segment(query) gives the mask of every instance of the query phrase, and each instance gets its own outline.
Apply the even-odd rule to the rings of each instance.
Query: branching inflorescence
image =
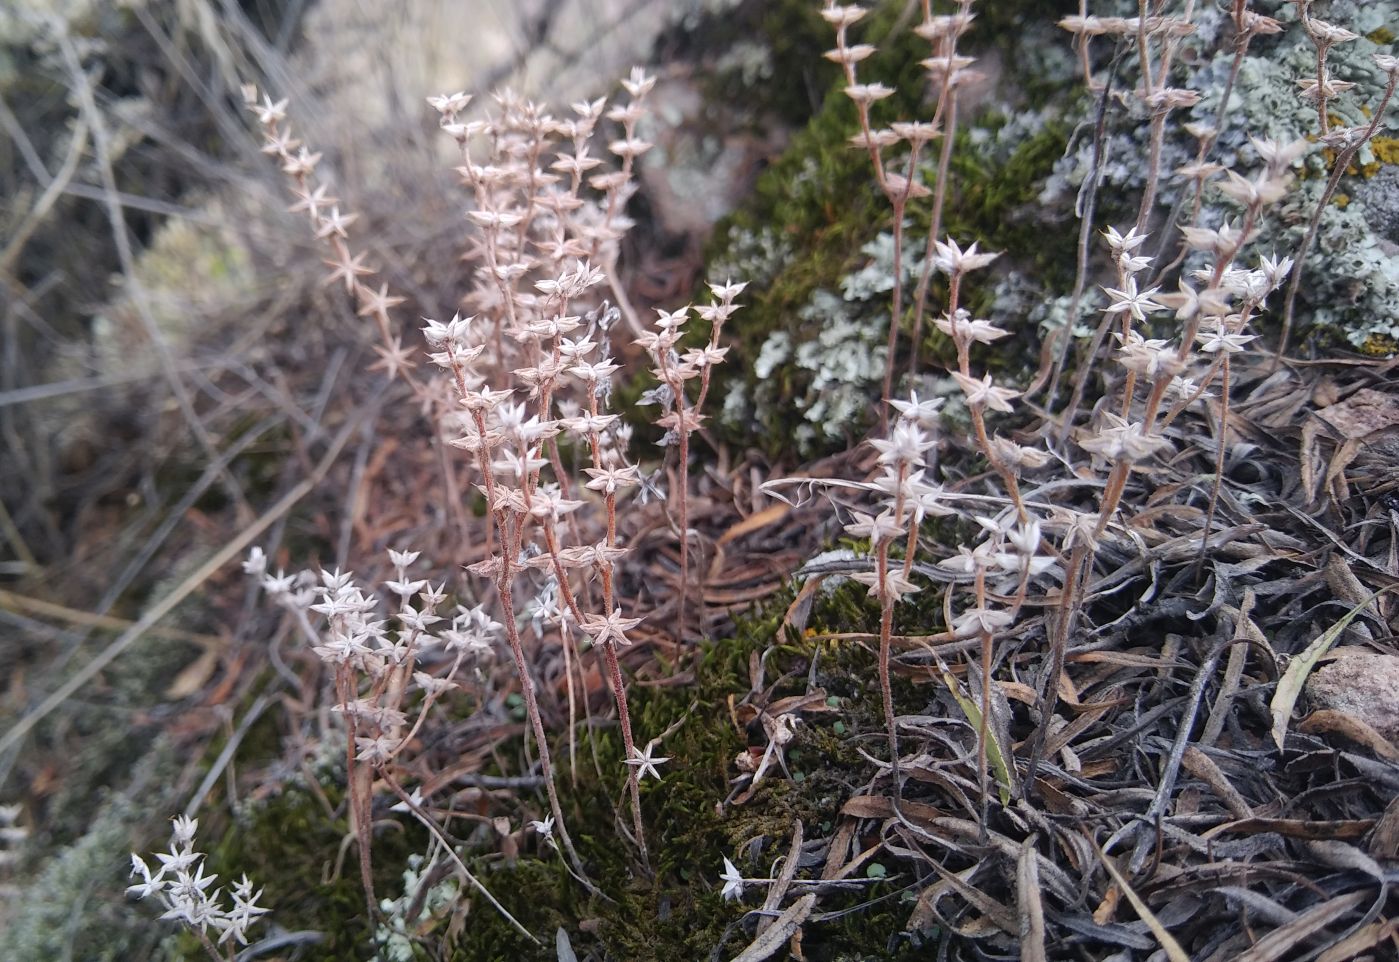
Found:
[[[138,898],[157,897],[165,909],[162,919],[179,920],[194,932],[208,955],[219,962],[231,959],[228,949],[249,944],[248,930],[270,910],[257,904],[262,894],[245,875],[228,889],[215,885],[218,876],[206,873],[203,854],[194,850],[194,838],[198,825],[197,819],[181,816],[174,819],[168,852],[156,854],[158,865],[153,873],[145,860],[133,853],[131,875],[140,879],[127,890]]]

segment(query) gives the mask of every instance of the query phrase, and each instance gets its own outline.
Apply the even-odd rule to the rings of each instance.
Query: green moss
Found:
[[[671,759],[662,783],[648,783],[643,798],[654,879],[642,878],[619,843],[613,814],[623,789],[620,744],[615,732],[604,733],[595,740],[603,771],[619,774],[610,784],[587,783],[580,794],[570,793],[575,839],[604,891],[617,903],[580,905],[581,889],[565,877],[555,863],[522,862],[496,894],[532,931],[546,933],[563,924],[578,951],[599,948],[607,958],[646,962],[707,957],[741,917],[745,908],[721,900],[717,878],[725,855],[755,875],[764,869],[744,861],[740,850],[755,839],[763,839],[763,862],[784,851],[796,819],[803,821],[809,838],[832,828],[853,784],[868,776],[867,763],[858,750],[862,736],[883,735],[882,704],[868,682],[875,672],[875,655],[863,646],[776,637],[790,594],[762,613],[741,621],[734,637],[706,646],[690,667],[695,682],[682,688],[631,686],[631,703],[638,732],[662,731],[683,716],[685,722],[664,744]],[[775,699],[805,691],[810,661],[819,653],[817,680],[836,699],[838,712],[810,716],[786,754],[793,781],[774,771],[748,803],[719,812],[716,804],[728,794],[732,760],[746,743],[731,721],[727,705],[748,689],[749,660],[772,648],[765,665],[768,683],[784,677],[771,696]],[[864,900],[885,898],[835,921],[810,926],[803,943],[812,960],[864,957],[898,940],[909,908],[897,897],[900,881],[863,893]],[[848,584],[820,600],[813,614],[812,626],[818,632],[874,629],[879,614],[861,586]],[[465,944],[452,957],[455,962],[474,962],[526,949],[501,919],[477,915]],[[827,896],[822,903],[823,912],[856,907],[862,899]],[[896,697],[906,704],[918,697],[909,683],[899,682]],[[736,932],[729,935],[729,955],[744,943]],[[577,925],[584,918],[592,920],[585,934]],[[539,959],[552,958],[551,950],[537,953]],[[894,950],[884,958],[904,957]]]

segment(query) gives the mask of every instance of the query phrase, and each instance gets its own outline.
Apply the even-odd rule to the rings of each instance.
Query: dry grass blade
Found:
[[[931,865],[950,889],[957,892],[961,897],[985,916],[988,921],[1012,936],[1018,935],[1020,926],[1016,919],[1016,914],[1004,905],[964,879],[959,875],[944,868],[935,861]],[[969,874],[976,872],[974,868],[962,874]],[[1030,858],[1035,857],[1032,848]]]
[[[1034,847],[1035,837],[1031,835],[1023,844],[1017,863],[1017,907],[1020,917],[1020,946],[1022,962],[1046,962],[1044,913],[1038,873],[1038,866]]]
[[[1289,950],[1300,942],[1318,933],[1326,926],[1359,905],[1367,897],[1365,892],[1352,892],[1329,900],[1313,907],[1300,915],[1293,921],[1270,932],[1236,958],[1234,962],[1273,962],[1284,957]]]
[[[1191,962],[1190,957],[1160,921],[1150,910],[1143,899],[1134,891],[1125,877],[1119,870],[1114,862],[1102,849],[1095,840],[1090,839],[1094,850],[1109,875],[1129,901],[1140,917],[1148,926],[1171,962]]]
[[[789,504],[775,504],[751,515],[734,524],[717,539],[716,545],[722,546],[782,520],[794,509]]]
[[[785,897],[795,876],[799,864],[803,837],[803,825],[798,819],[794,824],[791,844],[780,874],[777,879],[769,888],[763,906],[764,912],[775,912]],[[771,926],[774,920],[769,916],[764,916],[758,921],[757,931],[760,936]]]
[[[441,843],[442,849],[456,868],[457,872],[493,907],[510,926],[537,947],[541,944],[493,895],[470,870],[457,854],[451,842],[436,823],[411,796],[390,778],[387,783],[399,797],[411,815],[426,827],[431,834]]]
[[[131,627],[132,621],[108,615],[100,615],[68,607],[41,599],[27,597],[0,588],[0,608],[19,613],[29,613],[79,626],[114,631],[123,631]],[[214,635],[194,633],[171,627],[156,626],[149,630],[150,636],[191,642],[207,649],[216,649],[223,646],[224,640]]]
[[[1216,763],[1202,751],[1194,746],[1188,746],[1182,756],[1182,764],[1186,771],[1207,783],[1229,810],[1236,818],[1247,819],[1253,816],[1252,808],[1238,791],[1234,787]]]
[[[784,912],[774,920],[771,926],[738,955],[731,962],[762,962],[776,954],[791,937],[811,913],[815,905],[816,897],[815,893],[808,893],[800,898]]]
[[[1331,627],[1310,643],[1304,651],[1290,662],[1279,681],[1269,706],[1273,721],[1272,736],[1279,749],[1283,748],[1292,711],[1309,675],[1321,657],[1330,650],[1353,620],[1386,589],[1381,589],[1354,606]]]

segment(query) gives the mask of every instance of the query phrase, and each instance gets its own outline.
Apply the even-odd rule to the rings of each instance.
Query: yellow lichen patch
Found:
[[[1347,176],[1361,176],[1368,179],[1376,175],[1386,165],[1399,165],[1399,137],[1376,136],[1371,139],[1367,146],[1374,160],[1364,164],[1350,164],[1345,171]],[[1335,163],[1339,152],[1333,148],[1324,147],[1321,154],[1328,169]]]
[[[1334,203],[1338,208],[1343,209],[1347,207],[1350,201],[1349,195],[1344,193],[1337,193],[1334,198]]]
[[[1385,357],[1392,356],[1399,352],[1399,341],[1389,335],[1377,333],[1368,336],[1360,348],[1361,352],[1367,355],[1375,357]]]
[[[1399,138],[1387,136],[1376,136],[1370,142],[1370,149],[1378,164],[1399,164]]]
[[[1365,35],[1367,39],[1376,44],[1382,46],[1390,44],[1396,39],[1396,35],[1388,28],[1382,26]]]

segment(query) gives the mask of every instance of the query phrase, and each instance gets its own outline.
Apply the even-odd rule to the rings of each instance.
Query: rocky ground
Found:
[[[1208,405],[1186,411],[1172,428],[1173,457],[1131,477],[1135,508],[1086,589],[1081,634],[1068,649],[1054,722],[1040,711],[1052,596],[1000,639],[988,727],[1002,760],[988,792],[978,767],[980,674],[971,642],[941,636],[953,584],[921,565],[930,590],[894,619],[894,696],[905,740],[904,770],[891,778],[877,676],[880,606],[852,579],[871,565],[826,500],[771,498],[761,483],[777,476],[869,478],[892,277],[916,279],[917,255],[895,265],[891,213],[849,137],[857,127],[814,2],[636,1],[323,3],[26,4],[1,12],[0,285],[5,327],[0,386],[0,652],[6,732],[0,735],[0,958],[197,959],[200,946],[125,894],[130,852],[158,850],[172,814],[197,814],[213,871],[256,878],[273,913],[254,958],[810,958],[1015,958],[1176,959],[1382,959],[1395,940],[1399,773],[1393,676],[1399,532],[1393,318],[1399,263],[1389,216],[1399,152],[1380,135],[1347,173],[1307,265],[1292,361],[1239,360],[1225,437]],[[624,295],[640,310],[686,303],[706,279],[751,281],[691,483],[704,579],[692,630],[673,631],[678,554],[661,505],[637,506],[625,520],[625,583],[647,625],[625,659],[637,724],[664,735],[665,776],[642,793],[650,859],[627,842],[620,741],[602,674],[585,675],[581,699],[597,717],[555,746],[574,838],[604,898],[589,895],[529,825],[546,814],[509,664],[481,676],[488,698],[447,703],[404,776],[442,787],[464,859],[537,945],[463,882],[439,849],[379,791],[373,813],[377,918],[367,920],[346,799],[343,730],[292,619],[268,605],[237,565],[246,531],[282,566],[375,567],[385,546],[412,543],[445,570],[475,558],[436,493],[445,453],[414,403],[379,376],[353,305],[321,282],[323,250],[293,216],[238,89],[249,78],[288,100],[297,132],[315,145],[385,282],[409,298],[403,318],[449,316],[460,292],[464,200],[424,96],[508,86],[552,103],[608,93],[636,61],[659,76],[621,269]],[[970,39],[984,78],[967,92],[942,231],[1007,254],[967,298],[976,315],[1018,332],[986,365],[1036,398],[1006,429],[1022,443],[1047,443],[1076,369],[1045,393],[1057,330],[1090,340],[1103,267],[1073,317],[1075,208],[1099,149],[1098,215],[1111,224],[1135,209],[1143,142],[1129,112],[1094,128],[1103,100],[1083,92],[1072,48],[1053,21],[1077,5],[1027,2],[986,7]],[[1299,137],[1311,114],[1277,107],[1306,51],[1295,30],[1259,42],[1239,73],[1240,113],[1261,136]],[[869,74],[899,82],[888,117],[926,113],[913,5],[885,4],[872,16]],[[1333,2],[1331,15],[1364,36],[1336,56],[1338,77],[1364,83],[1393,5]],[[1333,157],[1310,153],[1263,241],[1295,249]],[[1204,10],[1182,80],[1220,97],[1224,14]],[[984,491],[988,469],[966,431],[948,431],[937,451],[943,478],[959,492]],[[928,329],[919,392],[954,397],[951,342]],[[1045,476],[1025,480],[1030,499],[1091,512],[1093,491]],[[975,523],[940,519],[922,532],[927,558],[952,557]],[[549,718],[565,728],[572,691],[560,682],[544,693]],[[1220,141],[1229,164],[1253,163],[1238,131]],[[1189,205],[1183,186],[1163,192],[1158,218]],[[617,390],[621,408],[654,385],[639,376]],[[1166,144],[1172,167],[1193,149],[1183,134]],[[730,871],[749,881],[737,903],[723,892]],[[1258,326],[1276,344],[1276,310]],[[659,435],[638,415],[639,444]]]

